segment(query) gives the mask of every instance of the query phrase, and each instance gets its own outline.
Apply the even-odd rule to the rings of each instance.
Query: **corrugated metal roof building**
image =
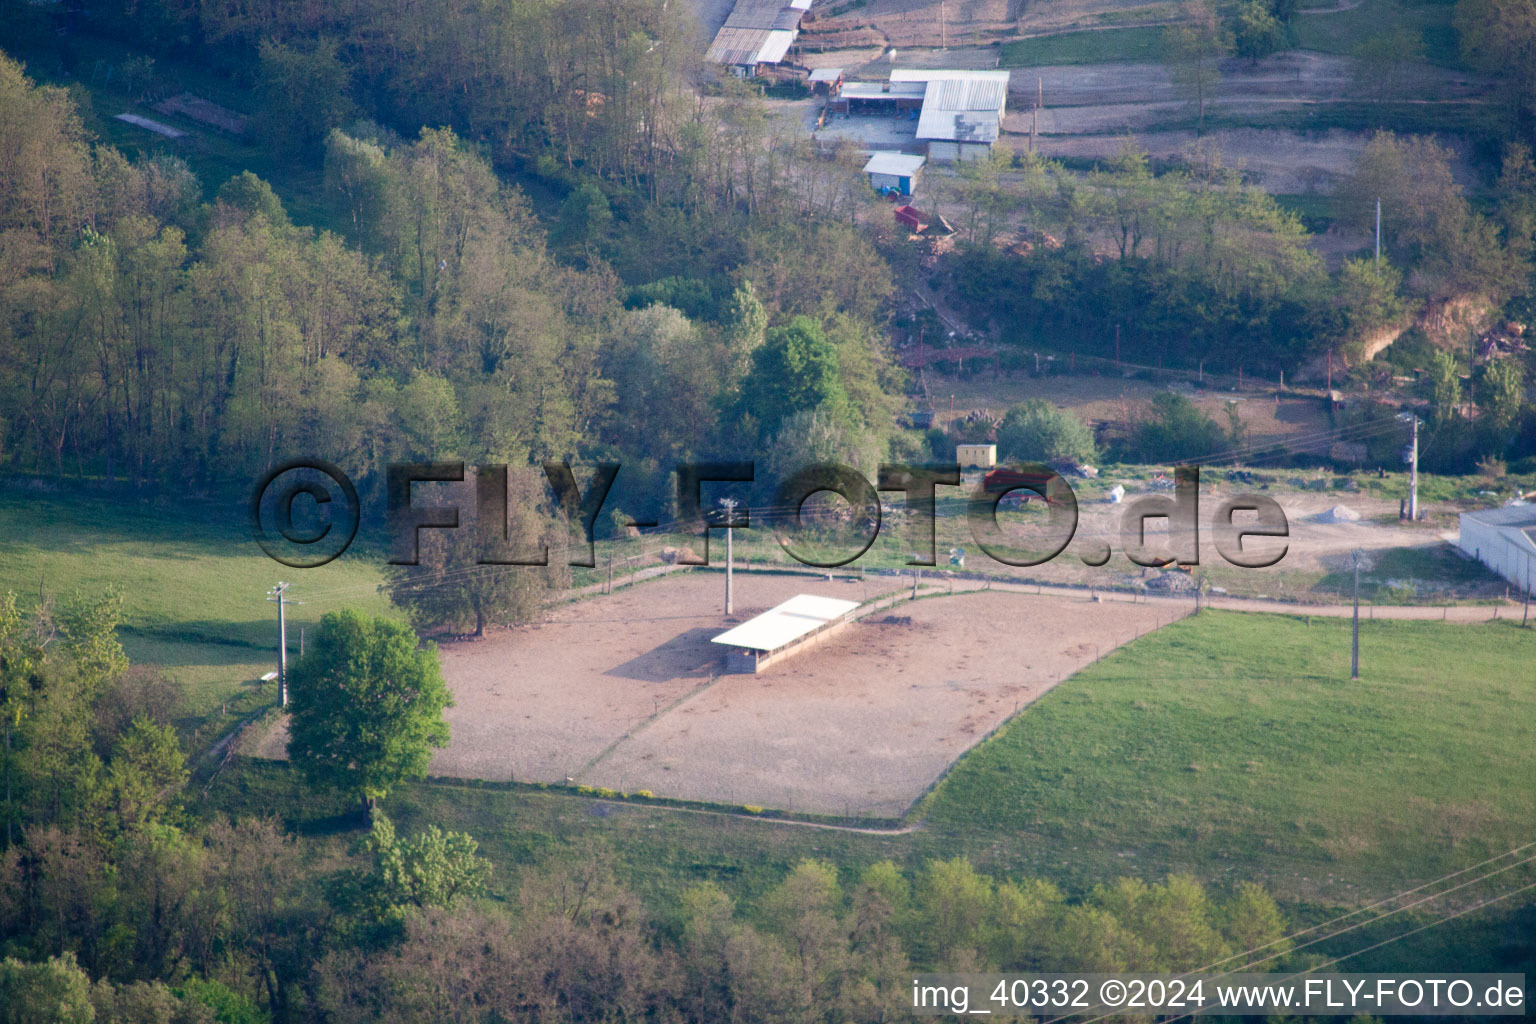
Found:
[[[1536,528],[1536,505],[1524,504],[1459,514],[1458,548],[1524,590],[1528,590],[1536,578]]]
[[[753,76],[760,65],[780,63],[797,37],[800,23],[813,0],[738,0],[706,53],[706,60],[731,67],[746,77]]]
[[[1009,71],[983,71],[898,69],[891,72],[891,82],[925,83],[924,99],[916,133],[917,140],[928,144],[929,158],[938,161],[972,160],[987,154],[999,138],[1007,99]]]
[[[757,673],[788,654],[802,649],[823,638],[835,628],[847,621],[847,616],[858,607],[859,602],[802,593],[713,638],[712,642],[728,647],[727,670],[736,673]]]

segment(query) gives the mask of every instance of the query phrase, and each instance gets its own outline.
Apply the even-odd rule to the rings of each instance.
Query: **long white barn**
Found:
[[[1523,590],[1529,589],[1536,579],[1536,505],[1525,504],[1464,513],[1459,516],[1458,548]]]

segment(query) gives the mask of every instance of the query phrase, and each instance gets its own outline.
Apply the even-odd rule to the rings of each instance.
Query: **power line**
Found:
[[[1322,962],[1279,980],[1283,983],[1377,949],[1497,903],[1536,888],[1536,881],[1450,914],[1444,915],[1420,926],[1373,944]],[[1170,1024],[1194,1016],[1188,1012],[1164,1020],[1160,1024]],[[1106,1014],[1083,1023],[1092,1024],[1115,1014]],[[1057,1024],[1053,1021],[1046,1024]]]
[[[1377,923],[1395,915],[1433,901],[1451,893],[1486,880],[1504,872],[1536,861],[1536,854],[1503,866],[1451,887],[1429,895],[1423,898],[1393,909],[1371,918],[1308,941],[1299,945],[1291,947],[1284,952],[1291,953],[1328,940],[1365,926]],[[1426,887],[1475,869],[1468,868],[1452,874],[1388,898],[1372,906],[1379,906],[1384,903],[1399,899],[1403,896],[1419,891]],[[1272,957],[1262,957],[1256,960],[1252,960],[1238,967],[1226,969],[1218,973],[1215,977],[1224,977],[1244,971],[1263,962]],[[1265,946],[1256,947],[1261,950],[1309,933],[1326,925],[1320,925],[1271,942]],[[1535,844],[1525,844],[1525,845],[1486,861],[1480,867],[1507,856],[1516,851],[1522,851]],[[1109,1017],[1117,1015],[1117,1011],[1091,1018],[1081,1024],[1094,1024]],[[1372,946],[1349,953],[1335,959],[1333,963],[1367,951],[1377,946]],[[1536,886],[1536,882],[1505,894],[1497,899],[1503,899]],[[1192,975],[1203,973],[1211,968],[1205,967],[1191,971],[1185,972],[1179,977],[1188,977]],[[1370,908],[1364,908],[1335,919],[1333,923],[1347,919]],[[1401,938],[1441,922],[1437,921],[1395,937]],[[1042,1022],[1042,1024],[1059,1024],[1063,1021],[1067,1020],[1069,1015]],[[1192,1015],[1187,1013],[1163,1021],[1162,1024],[1171,1024],[1175,1021]],[[1449,916],[1442,920],[1448,920],[1477,908],[1473,907]],[[1215,963],[1219,965],[1246,954],[1240,954]],[[1478,906],[1483,906],[1498,900],[1490,900]],[[1387,944],[1383,942],[1376,945],[1378,946]],[[1318,969],[1314,967],[1309,970]]]
[[[1199,974],[1211,970],[1233,960],[1248,956],[1287,941],[1291,941],[1350,918],[1473,871],[1536,846],[1536,842],[1527,843],[1465,868],[1452,872],[1344,914],[1246,951],[1231,955],[1186,974]]]

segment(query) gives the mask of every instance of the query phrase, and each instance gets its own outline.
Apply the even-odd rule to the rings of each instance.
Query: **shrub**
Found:
[[[1040,399],[1032,399],[1011,407],[997,429],[997,441],[1000,453],[1006,458],[1030,461],[1052,462],[1057,461],[1091,462],[1097,457],[1097,452],[1092,430],[1074,415]]]
[[[1138,460],[1149,462],[1166,462],[1202,457],[1221,451],[1227,444],[1227,433],[1188,398],[1168,391],[1155,397],[1146,416],[1134,429],[1129,442],[1130,453]]]

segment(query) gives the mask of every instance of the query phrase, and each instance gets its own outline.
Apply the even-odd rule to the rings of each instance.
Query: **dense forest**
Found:
[[[375,487],[380,459],[453,453],[473,461],[616,458],[627,464],[618,504],[665,514],[668,466],[679,457],[805,449],[803,418],[818,416],[845,462],[931,455],[926,439],[895,429],[902,383],[885,341],[895,281],[921,272],[866,188],[854,154],[818,152],[768,109],[756,90],[702,68],[687,6],[640,0],[597,4],[511,1],[476,5],[93,5],[89,11],[8,5],[8,37],[69,71],[71,33],[111,33],[168,60],[217,66],[254,101],[253,132],[287,163],[323,175],[330,231],[290,222],[279,194],[252,175],[201,182],[173,155],[129,159],[87,136],[77,109],[84,92],[32,85],[16,63],[4,65],[0,280],[5,336],[0,340],[1,454],[13,470],[219,490],[245,483],[280,452],[323,451]],[[1428,305],[1465,298],[1518,315],[1530,293],[1536,178],[1525,137],[1528,87],[1505,72],[1503,136],[1473,140],[1495,159],[1488,186],[1473,196],[1451,178],[1451,153],[1433,139],[1380,133],[1335,197],[1339,223],[1365,228],[1376,196],[1388,194],[1381,263],[1364,254],[1329,269],[1300,220],[1203,147],[1178,167],[1155,166],[1135,147],[1086,171],[1003,150],[938,187],[965,211],[961,249],[944,275],[979,327],[994,328],[1004,344],[1272,377],[1332,358],[1343,368],[1383,329],[1399,330]],[[1440,424],[1456,433],[1444,469],[1536,451],[1521,415],[1479,419],[1476,405],[1525,381],[1485,380],[1475,352],[1451,348],[1452,366],[1425,370],[1470,381]],[[1506,4],[1468,0],[1459,15],[1468,62],[1497,71],[1495,22],[1515,39],[1531,35]],[[514,180],[540,183],[557,205],[538,215]],[[1003,250],[996,238],[1007,221],[1023,221],[1025,239]]]
[[[248,172],[219,185],[205,203],[200,185],[174,157],[132,162],[86,138],[67,92],[33,86],[9,60],[0,69],[5,125],[4,261],[6,450],[17,469],[209,488],[248,481],[280,453],[315,450],[371,476],[384,459],[456,456],[487,462],[622,454],[644,486],[643,465],[771,439],[785,417],[823,405],[848,432],[886,436],[895,380],[873,322],[891,276],[868,241],[838,219],[769,218],[729,239],[737,281],[713,272],[703,279],[674,274],[632,291],[590,249],[592,235],[613,214],[596,188],[574,190],[550,239],[517,189],[500,183],[483,156],[449,129],[424,130],[408,143],[378,129],[363,137],[331,131],[320,158],[351,238],[291,224],[274,190]],[[815,201],[836,205],[837,169],[787,158],[777,174],[828,179]],[[814,385],[785,377],[786,360],[819,359],[827,371]],[[826,289],[814,282],[848,273],[854,279]],[[780,201],[812,191],[785,187]]]

